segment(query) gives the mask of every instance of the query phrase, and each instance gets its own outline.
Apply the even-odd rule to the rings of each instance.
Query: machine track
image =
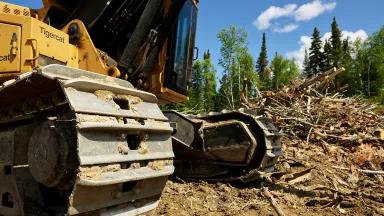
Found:
[[[51,65],[30,73],[26,73],[14,80],[7,81],[0,88],[0,199],[0,215],[122,215],[137,215],[151,210],[156,207],[168,177],[174,172],[171,134],[173,130],[158,106],[156,97],[152,94],[136,90],[128,82],[59,65]]]
[[[203,179],[207,181],[236,181],[247,182],[258,179],[260,172],[270,172],[274,170],[274,166],[279,158],[282,154],[281,135],[275,127],[272,120],[252,110],[241,109],[237,111],[226,111],[195,116],[191,115],[185,115],[175,112],[166,112],[165,114],[169,119],[176,131],[173,135],[173,147],[176,155],[175,162],[176,171],[175,175],[188,179],[195,180]]]

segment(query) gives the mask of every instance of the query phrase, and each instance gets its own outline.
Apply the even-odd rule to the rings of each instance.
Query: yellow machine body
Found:
[[[32,17],[28,8],[0,2],[0,54],[1,58],[0,65],[0,81],[2,82],[14,78],[22,73],[29,72],[41,65],[45,65],[55,63],[74,67],[78,67],[78,53],[77,48],[68,43],[68,35],[63,32],[52,27]]]
[[[119,78],[121,74],[116,64],[112,63],[108,55],[99,50],[94,46],[85,26],[80,20],[74,20],[70,22],[61,30],[55,28],[43,22],[39,15],[43,16],[46,8],[42,9],[37,12],[33,12],[28,8],[3,2],[0,1],[0,84],[23,73],[32,71],[33,69],[51,64],[59,64]],[[163,48],[158,57],[157,62],[147,81],[144,84],[145,90],[154,94],[158,97],[160,103],[176,103],[186,101],[188,97],[164,86],[165,63],[166,59],[167,43],[165,43]],[[78,46],[72,45],[69,41],[68,28],[72,23],[76,23],[80,26],[81,38]]]

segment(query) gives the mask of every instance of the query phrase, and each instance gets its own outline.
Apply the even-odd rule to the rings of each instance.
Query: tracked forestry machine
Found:
[[[36,10],[0,1],[0,215],[138,215],[152,210],[157,206],[168,177],[176,171],[177,176],[193,179],[250,181],[256,172],[270,171],[281,153],[280,136],[269,119],[247,110],[227,111],[196,116],[190,116],[175,112],[162,112],[158,104],[175,103],[187,100],[188,84],[195,52],[194,42],[195,38],[198,0],[43,0],[44,7]]]

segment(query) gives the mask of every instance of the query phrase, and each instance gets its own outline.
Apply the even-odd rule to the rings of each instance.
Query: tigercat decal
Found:
[[[46,38],[49,38],[54,39],[60,42],[64,43],[64,37],[62,36],[60,36],[49,31],[44,28],[45,27],[40,26],[41,33],[45,35]]]

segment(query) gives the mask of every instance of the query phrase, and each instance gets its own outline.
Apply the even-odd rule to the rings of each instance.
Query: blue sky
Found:
[[[200,0],[199,9],[197,43],[201,53],[210,48],[214,64],[217,64],[220,55],[219,51],[220,45],[216,37],[217,33],[222,29],[232,25],[244,28],[248,33],[249,48],[255,59],[257,58],[260,48],[262,32],[266,32],[267,38],[267,47],[270,60],[276,52],[288,57],[295,58],[299,63],[303,55],[305,48],[309,46],[310,42],[309,38],[315,26],[319,29],[322,35],[330,31],[330,26],[333,16],[336,16],[340,28],[344,31],[344,35],[349,37],[353,40],[359,37],[365,39],[366,36],[378,30],[384,23],[383,11],[384,7],[384,1],[380,0],[267,0]],[[38,7],[42,4],[37,0],[9,0],[8,2],[33,7]],[[221,68],[217,66],[219,73]]]

